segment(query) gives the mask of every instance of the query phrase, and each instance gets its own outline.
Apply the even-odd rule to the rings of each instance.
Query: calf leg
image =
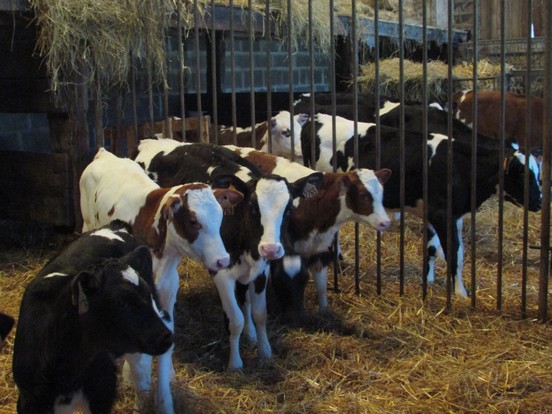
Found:
[[[427,248],[428,256],[428,260],[427,283],[434,283],[435,277],[435,262],[440,246],[441,246],[439,238],[434,229],[432,225],[428,225],[427,231],[428,237],[427,236],[428,243]]]
[[[244,326],[242,334],[243,334],[244,338],[249,344],[254,345],[257,343],[257,336],[254,323],[252,317],[250,291],[251,284],[244,285],[237,281],[236,286],[236,291],[239,305],[241,309],[244,316]]]
[[[456,296],[465,298],[468,296],[462,280],[463,254],[463,245],[461,239],[462,220],[461,218],[456,221],[455,225],[451,226],[450,227],[452,243],[451,249],[452,255],[450,262],[451,262],[451,270],[454,283],[454,289]],[[437,236],[441,242],[443,252],[446,258],[447,250],[447,222],[444,213],[437,216],[433,215],[430,220],[436,230]]]
[[[239,341],[244,325],[244,317],[242,312],[238,305],[236,298],[235,291],[236,282],[232,276],[231,271],[227,269],[222,269],[215,274],[214,279],[224,311],[229,319],[229,326],[230,336],[229,340],[230,348],[230,353],[228,366],[228,370],[237,370],[243,368],[243,362],[240,355],[239,346]]]
[[[267,269],[264,273],[260,274],[254,282],[250,284],[249,291],[249,296],[251,299],[251,309],[256,331],[256,336],[258,340],[258,358],[272,358],[272,350],[268,338],[266,326],[267,316],[266,294],[267,276]]]
[[[319,261],[315,265],[310,267],[311,272],[313,275],[313,277],[317,294],[319,306],[319,310],[322,314],[328,310],[327,289],[327,266],[322,265]]]

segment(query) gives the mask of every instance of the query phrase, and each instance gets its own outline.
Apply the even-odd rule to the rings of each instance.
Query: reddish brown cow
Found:
[[[494,137],[500,137],[501,123],[500,117],[501,99],[501,91],[479,91],[477,95],[478,104],[477,127],[478,132]],[[527,99],[526,95],[505,92],[505,138],[515,138],[523,149],[525,147],[526,139],[526,111]],[[542,146],[543,128],[543,99],[535,96],[531,96],[531,131],[529,137],[530,151],[540,150]],[[458,92],[454,98],[455,109],[454,116],[470,126],[473,122],[473,111],[474,95],[472,90]]]

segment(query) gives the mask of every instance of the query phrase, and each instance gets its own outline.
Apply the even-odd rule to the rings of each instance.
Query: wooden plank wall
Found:
[[[528,13],[526,0],[506,0],[505,3],[505,39],[524,38],[527,34],[527,17]],[[480,39],[500,39],[500,18],[501,0],[487,0],[479,2],[480,6]],[[533,0],[533,20],[535,36],[542,36],[544,33],[544,24],[541,11],[545,0]]]

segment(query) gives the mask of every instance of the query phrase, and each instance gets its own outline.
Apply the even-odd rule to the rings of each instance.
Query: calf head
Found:
[[[289,157],[293,151],[296,156],[301,156],[301,130],[303,125],[307,122],[308,118],[307,114],[298,114],[293,117],[293,139],[292,141],[291,126],[291,114],[287,111],[281,111],[271,119],[271,132],[272,154]],[[267,143],[263,141],[263,149],[266,153],[268,149]]]
[[[268,260],[273,260],[281,258],[285,253],[285,249],[281,241],[282,236],[286,237],[289,220],[293,207],[293,199],[298,198],[310,197],[320,188],[323,177],[322,173],[316,172],[289,184],[284,178],[277,175],[269,175],[258,180],[255,195],[252,200],[258,208],[260,225],[263,231],[259,245],[259,254],[264,258]]]
[[[71,283],[72,303],[77,308],[84,341],[91,346],[100,348],[118,355],[137,352],[158,355],[166,352],[173,343],[172,333],[165,325],[161,318],[164,314],[157,307],[155,290],[152,273],[152,263],[150,251],[146,246],[140,246],[130,253],[118,259],[111,259],[101,263],[93,270],[82,271],[75,276]]]
[[[504,162],[504,183],[505,199],[519,206],[524,206],[525,164],[529,163],[529,191],[528,210],[535,212],[540,210],[542,206],[542,194],[539,182],[539,170],[537,161],[533,155],[526,156],[518,150],[507,157]]]
[[[160,223],[160,227],[166,226],[166,236],[164,250],[174,245],[180,255],[187,256],[201,261],[210,271],[217,271],[228,266],[230,262],[230,257],[224,246],[220,235],[220,231],[223,215],[221,204],[235,205],[241,202],[244,194],[232,189],[213,189],[205,183],[193,183],[181,186],[174,191],[166,200],[162,210],[162,219]]]
[[[385,168],[377,171],[366,169],[361,169],[348,173],[341,178],[340,187],[340,191],[344,198],[345,206],[341,207],[351,210],[356,222],[367,224],[379,231],[383,231],[389,226],[391,222],[383,206],[383,201],[384,193],[383,184],[388,180],[391,175],[391,170]]]

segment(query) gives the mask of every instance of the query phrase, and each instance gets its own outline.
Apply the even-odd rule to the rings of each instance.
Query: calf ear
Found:
[[[149,283],[152,278],[152,259],[151,255],[150,250],[147,246],[143,245],[139,246],[129,253],[124,257],[125,262],[135,270],[137,271],[137,273]]]
[[[244,195],[240,192],[236,190],[230,189],[213,189],[214,195],[218,202],[221,206],[223,210],[223,215],[230,215],[230,216],[234,214],[234,207],[238,204],[243,201]]]
[[[291,194],[293,198],[298,197],[307,198],[311,198],[317,195],[319,189],[322,184],[324,174],[320,172],[315,172],[294,182],[290,186]]]
[[[163,208],[163,215],[165,219],[166,220],[167,220],[171,219],[174,215],[182,206],[182,202],[181,197],[177,195],[170,196]]]
[[[73,306],[77,306],[79,314],[85,314],[89,309],[88,296],[98,290],[99,286],[99,282],[95,275],[86,271],[82,271],[74,277],[71,283],[72,302]]]
[[[392,173],[392,172],[390,169],[384,168],[377,171],[375,171],[375,174],[378,179],[382,185],[385,184],[390,177]]]

